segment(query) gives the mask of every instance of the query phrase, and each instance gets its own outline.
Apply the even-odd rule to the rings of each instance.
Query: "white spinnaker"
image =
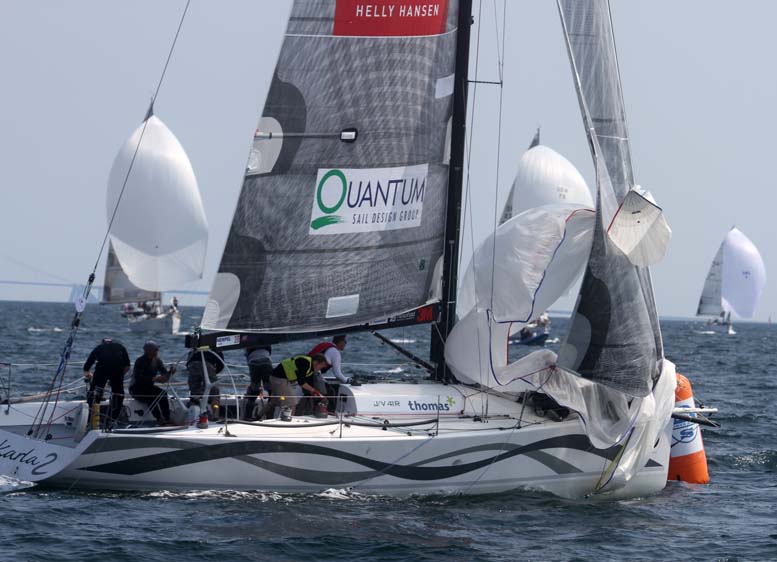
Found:
[[[510,194],[512,200],[507,203],[512,206],[512,216],[516,216],[526,210],[548,204],[576,204],[593,209],[593,200],[589,189],[583,177],[574,165],[562,155],[547,146],[539,145],[526,151],[521,157]]]
[[[194,172],[185,151],[175,136],[159,118],[152,115],[136,129],[118,152],[109,176],[107,198],[107,217],[109,222],[118,202],[118,207],[110,232],[110,237],[122,268],[132,282],[142,289],[153,291],[168,291],[202,276],[207,245],[208,231],[206,219]]]
[[[721,296],[723,310],[731,311],[744,318],[751,318],[754,314],[764,288],[766,284],[766,276],[765,267],[761,256],[755,245],[737,228],[732,228],[727,235],[723,247],[723,267]]]
[[[463,277],[457,305],[462,318],[475,306],[491,309],[492,319],[498,322],[527,322],[547,309],[570,288],[584,267],[590,250],[594,223],[594,210],[576,204],[551,204],[526,210],[503,224],[476,249]]]

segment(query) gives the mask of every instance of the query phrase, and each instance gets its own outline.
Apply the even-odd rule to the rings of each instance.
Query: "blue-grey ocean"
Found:
[[[0,561],[255,561],[396,561],[695,560],[777,560],[777,440],[774,433],[777,384],[777,325],[736,323],[736,336],[706,333],[700,321],[662,321],[666,354],[692,382],[696,399],[719,408],[720,429],[703,431],[712,482],[705,486],[671,482],[660,495],[627,501],[607,502],[566,501],[540,493],[518,492],[470,497],[424,497],[397,499],[364,495],[357,490],[331,490],[315,496],[220,492],[103,493],[38,489],[7,480],[0,481]],[[73,305],[61,304],[0,302],[0,362],[22,364],[55,363],[66,338]],[[418,379],[424,374],[368,334],[352,335],[343,357],[350,374],[359,373],[365,378]],[[76,342],[68,380],[78,379],[82,358],[107,334],[125,343],[133,358],[139,354],[145,336],[131,333],[114,307],[89,306]],[[53,367],[13,367],[11,382],[14,394],[41,391],[51,377]],[[388,331],[389,336],[420,355],[428,352],[428,327]],[[175,362],[185,354],[181,336],[157,335],[164,359]],[[308,350],[307,344],[274,346],[274,358]],[[196,323],[200,309],[184,309],[183,328]],[[564,337],[565,319],[553,318],[552,337]],[[244,357],[233,351],[226,356],[239,372]],[[0,384],[7,385],[7,371]]]

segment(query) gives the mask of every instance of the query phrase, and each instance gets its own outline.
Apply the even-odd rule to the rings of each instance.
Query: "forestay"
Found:
[[[121,148],[113,164],[108,181],[107,210],[111,243],[123,271],[134,285],[148,291],[167,291],[201,277],[204,265],[208,233],[205,215],[193,169],[183,148],[175,136],[160,119],[149,112],[149,116],[134,132]]]
[[[303,332],[339,328],[383,319],[421,306],[435,299],[443,242],[448,173],[446,140],[451,117],[455,64],[457,3],[440,0],[425,2],[421,11],[415,3],[397,2],[391,8],[350,0],[299,0],[294,3],[274,76],[256,133],[235,215],[202,323],[204,328],[265,332]]]

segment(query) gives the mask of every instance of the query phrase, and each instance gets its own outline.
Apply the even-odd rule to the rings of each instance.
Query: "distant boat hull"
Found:
[[[128,324],[131,331],[136,332],[173,333],[174,334],[180,332],[181,317],[179,312],[167,312],[162,314],[153,316],[147,315],[128,317]]]

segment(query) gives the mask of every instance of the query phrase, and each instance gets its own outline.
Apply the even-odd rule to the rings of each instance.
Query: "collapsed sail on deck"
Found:
[[[751,318],[754,314],[759,300],[766,283],[765,267],[761,256],[756,246],[738,229],[734,227],[729,232],[716,253],[705,281],[697,310],[697,315],[706,316],[717,316],[734,313],[743,318]]]
[[[447,135],[451,118],[455,66],[457,2],[432,0],[419,11],[415,3],[397,2],[393,10],[383,10],[380,18],[371,17],[374,6],[351,0],[297,0],[294,4],[281,51],[248,162],[244,182],[217,275],[202,320],[203,328],[266,332],[304,332],[352,326],[396,315],[436,301],[443,245],[448,173]]]
[[[105,276],[101,301],[102,304],[112,304],[135,303],[149,301],[161,300],[161,294],[157,292],[143,290],[132,283],[123,270],[114,251],[112,243],[109,243],[109,249],[106,263]]]
[[[608,0],[584,2],[557,0],[581,109],[595,164],[597,184],[597,220],[592,248],[568,336],[559,354],[559,365],[591,380],[631,396],[643,397],[649,394],[660,372],[663,349],[650,276],[648,268],[635,266],[628,257],[610,238],[607,231],[621,204],[634,185],[630,148]]]

